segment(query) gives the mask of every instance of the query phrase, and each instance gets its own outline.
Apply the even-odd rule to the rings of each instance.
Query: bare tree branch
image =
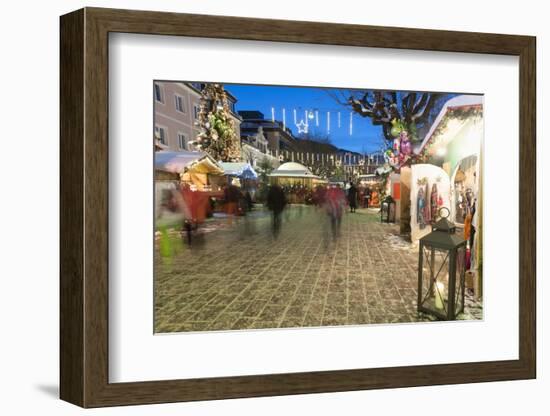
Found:
[[[422,107],[418,109],[418,111],[413,114],[411,118],[412,121],[416,121],[428,115],[434,106],[437,100],[441,95],[442,94],[432,93],[426,93],[424,94],[428,96],[426,100],[426,104]]]
[[[421,97],[415,103],[412,111],[413,115],[411,117],[413,116],[420,111],[420,109],[424,107],[426,104],[429,97],[429,94],[425,93],[423,93],[419,96]]]

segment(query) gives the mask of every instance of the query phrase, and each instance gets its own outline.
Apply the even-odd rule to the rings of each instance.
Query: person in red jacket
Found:
[[[328,214],[331,226],[331,229],[333,240],[335,240],[340,236],[341,221],[344,210],[346,203],[346,196],[344,192],[339,185],[334,185],[327,189],[325,197],[325,210]]]

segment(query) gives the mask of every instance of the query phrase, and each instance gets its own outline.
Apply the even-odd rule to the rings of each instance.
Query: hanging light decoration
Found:
[[[296,126],[298,129],[298,133],[300,134],[302,133],[307,134],[308,130],[308,125],[304,120],[300,120],[300,122],[296,124]]]
[[[302,111],[303,107],[292,108],[294,125],[298,128],[298,133],[308,133],[309,129],[310,120],[315,120],[315,127],[319,127],[321,122],[322,114],[320,115],[320,111],[325,111],[323,108],[322,110],[316,109],[304,109],[303,118],[299,119],[298,116],[298,112]],[[326,133],[330,135],[332,126],[331,123],[331,111],[326,109]],[[280,108],[283,129],[287,129],[286,108]],[[353,112],[350,112],[348,133],[351,137],[353,134]],[[335,111],[337,115],[337,127],[342,129],[342,115],[340,111]],[[275,106],[271,106],[271,121],[276,122],[276,110]]]

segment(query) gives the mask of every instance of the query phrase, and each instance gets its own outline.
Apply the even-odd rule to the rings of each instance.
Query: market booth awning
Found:
[[[269,176],[274,183],[278,183],[280,185],[295,185],[300,184],[311,188],[312,187],[318,184],[327,183],[327,180],[315,175],[305,166],[295,162],[288,162],[279,166],[279,168],[273,171]]]
[[[422,142],[413,150],[417,154],[425,153],[431,159],[451,162],[452,170],[458,161],[468,156],[479,154],[483,132],[482,114],[483,110],[483,96],[477,95],[460,95],[447,101],[442,108]]]
[[[225,170],[210,156],[206,153],[202,152],[180,151],[181,152],[167,152],[161,151],[155,153],[155,169],[161,171],[180,174],[190,170],[195,173],[217,175],[223,175]]]
[[[365,184],[373,184],[382,182],[382,178],[380,174],[371,174],[359,175],[356,180],[360,183]]]
[[[257,174],[250,164],[241,162],[220,162],[219,165],[223,170],[225,175],[230,176],[234,176],[243,179],[257,179],[258,175]]]
[[[269,176],[272,177],[300,178],[322,179],[320,177],[315,175],[305,166],[295,162],[288,162],[283,164],[277,169],[272,172]]]

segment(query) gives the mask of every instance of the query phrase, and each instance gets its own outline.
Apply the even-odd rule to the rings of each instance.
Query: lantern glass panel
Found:
[[[465,282],[466,260],[466,246],[462,245],[457,249],[456,256],[456,263],[455,296],[455,315],[464,311],[464,292]]]
[[[395,201],[390,197],[388,197],[388,198],[381,202],[380,212],[381,218],[381,222],[385,222],[389,223],[390,222],[394,223],[395,221],[396,207]]]
[[[381,221],[383,222],[387,222],[388,216],[388,203],[384,201],[381,205]]]
[[[448,311],[449,274],[450,254],[448,250],[440,249],[425,245],[423,246],[422,277],[422,289],[421,304],[426,308],[446,316]]]

